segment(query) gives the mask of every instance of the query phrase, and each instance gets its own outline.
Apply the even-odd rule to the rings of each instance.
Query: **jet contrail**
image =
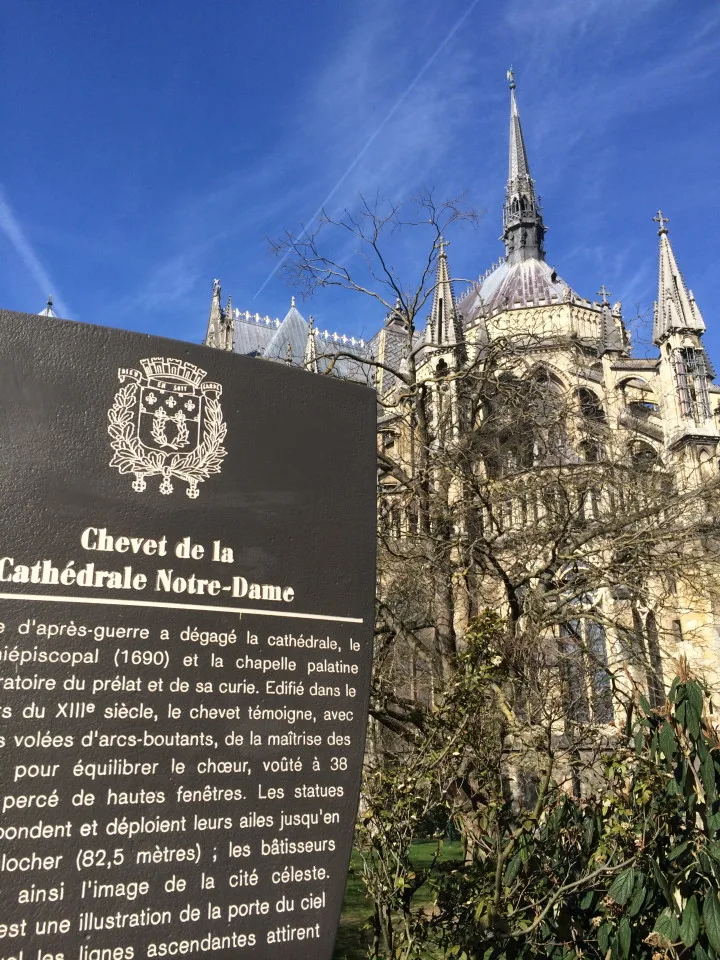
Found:
[[[2,188],[0,185],[0,229],[5,235],[15,250],[20,259],[40,289],[43,299],[52,295],[57,314],[61,317],[70,317],[71,313],[61,297],[47,272],[26,236],[18,220],[6,199]]]
[[[339,189],[387,124],[457,31],[469,16],[481,0],[473,0],[465,13],[461,16],[394,104],[347,169],[332,189],[311,219],[309,223],[301,232],[300,237],[306,234],[310,226]],[[289,251],[282,257],[254,295],[253,300],[260,294],[275,275],[289,255]]]

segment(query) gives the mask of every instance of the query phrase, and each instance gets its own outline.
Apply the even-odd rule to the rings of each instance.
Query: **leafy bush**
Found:
[[[504,793],[492,758],[500,737],[490,720],[497,715],[503,668],[486,642],[495,626],[487,618],[459,664],[455,684],[441,706],[429,716],[414,748],[397,765],[373,771],[360,837],[365,859],[365,883],[376,906],[374,955],[402,958],[440,956],[471,960],[526,958],[624,960],[628,958],[708,960],[720,957],[720,746],[710,719],[712,708],[705,686],[684,667],[672,683],[664,708],[654,710],[640,698],[632,738],[625,744],[607,745],[599,787],[582,801],[569,796],[551,776],[550,755],[533,810],[523,809]],[[418,829],[435,819],[439,852],[442,826],[446,817],[453,818],[466,844],[466,859],[417,872],[409,855]]]

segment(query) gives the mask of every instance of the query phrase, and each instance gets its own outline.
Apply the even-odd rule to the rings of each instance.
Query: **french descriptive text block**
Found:
[[[375,546],[375,395],[370,389],[288,367],[168,340],[23,314],[0,313],[0,957],[21,960],[140,960],[147,957],[331,958],[351,848],[364,743],[372,650]]]

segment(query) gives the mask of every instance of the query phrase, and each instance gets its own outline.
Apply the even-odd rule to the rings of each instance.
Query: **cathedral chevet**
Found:
[[[675,257],[666,216],[660,211],[654,217],[658,246],[657,298],[654,309],[652,355],[634,356],[621,308],[598,278],[598,292],[588,299],[577,293],[546,259],[546,227],[524,140],[513,75],[510,71],[509,169],[501,213],[503,255],[462,295],[455,292],[448,249],[441,238],[436,247],[435,279],[424,329],[418,328],[412,339],[418,378],[436,376],[441,365],[455,372],[480,361],[497,343],[513,341],[514,374],[521,378],[542,367],[548,376],[576,398],[580,408],[601,425],[608,442],[631,449],[637,461],[670,474],[683,490],[699,489],[718,474],[718,442],[720,438],[720,387],[713,383],[714,370],[702,342],[706,323]],[[324,329],[302,316],[294,301],[283,320],[243,312],[222,302],[220,282],[215,280],[205,343],[209,346],[301,367],[308,371],[370,382],[384,399],[399,389],[392,373],[408,363],[407,327],[392,310],[367,341]],[[720,681],[720,608],[711,596],[684,597],[680,589],[660,615],[670,654],[686,656],[714,682]],[[458,376],[447,387],[444,403],[459,407],[461,400]],[[388,402],[381,404],[380,445],[384,442],[383,421],[390,419]],[[380,498],[392,490],[392,479],[380,476]],[[453,419],[455,432],[469,428],[460,411]],[[578,457],[598,457],[588,442]],[[651,602],[638,615],[652,618]]]

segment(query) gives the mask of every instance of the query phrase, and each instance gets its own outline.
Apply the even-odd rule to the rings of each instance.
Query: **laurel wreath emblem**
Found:
[[[169,447],[169,451],[151,451],[143,445],[135,429],[135,412],[140,387],[138,381],[128,383],[119,389],[108,413],[108,430],[114,454],[110,462],[122,474],[134,474],[133,488],[137,493],[146,490],[146,477],[161,476],[160,493],[167,494],[173,493],[172,476],[188,483],[187,497],[196,498],[199,494],[198,485],[214,473],[219,473],[226,451],[222,444],[227,431],[218,398],[205,394],[202,440],[192,452],[180,453],[179,448],[188,443],[188,430],[184,415],[169,417],[165,411],[155,411],[151,433],[158,445]],[[176,424],[176,436],[171,440],[167,438],[166,427],[169,420]]]
[[[158,444],[174,450],[181,449],[188,444],[189,433],[186,422],[186,418],[182,411],[171,417],[167,413],[163,407],[158,407],[154,413],[151,434]],[[173,440],[168,438],[166,430],[168,422],[175,423],[177,430],[176,435]]]

